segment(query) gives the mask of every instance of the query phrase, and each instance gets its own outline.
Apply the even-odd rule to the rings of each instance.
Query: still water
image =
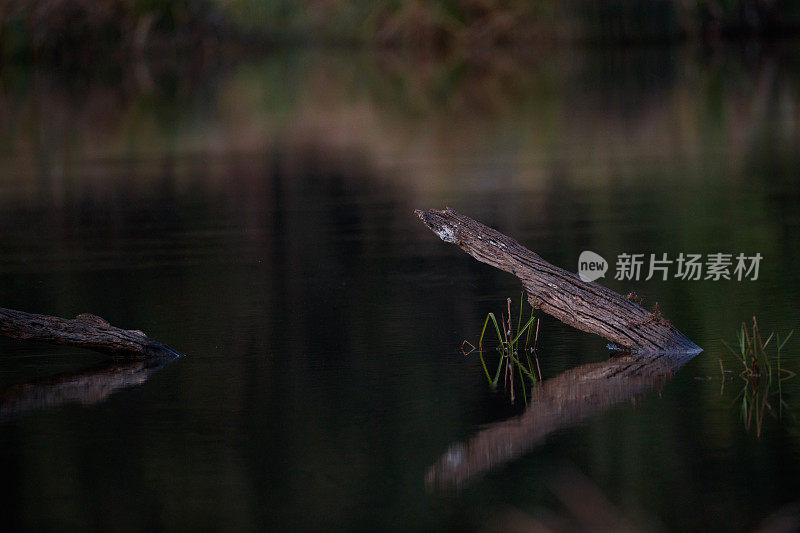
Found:
[[[734,340],[738,325],[756,314],[763,330],[785,334],[800,327],[800,214],[800,48],[786,44],[772,48],[580,50],[474,58],[424,58],[354,52],[291,52],[191,71],[145,64],[122,74],[80,75],[12,67],[0,74],[0,296],[3,307],[62,316],[90,312],[164,342],[186,356],[162,369],[121,369],[94,352],[2,340],[0,462],[8,488],[3,521],[19,529],[505,530],[542,523],[567,527],[661,530],[749,530],[797,511],[800,487],[800,377],[771,388],[761,424],[743,420],[739,368],[719,339]],[[425,229],[412,210],[448,205],[513,237],[556,265],[575,271],[581,250],[594,250],[612,263],[604,285],[643,296],[705,351],[648,379],[628,378],[592,389],[584,401],[524,403],[489,389],[478,357],[460,354],[463,339],[477,340],[487,312],[500,313],[508,296],[519,302],[519,284],[514,277],[477,262]],[[764,256],[756,281],[614,280],[614,260],[620,253],[720,253]],[[543,316],[538,351],[545,389],[611,357],[604,341]],[[516,446],[449,487],[431,482],[434,464],[457,465],[474,438],[489,449]],[[13,396],[27,385],[51,386],[75,374],[96,381],[28,409],[14,408]],[[800,372],[800,339],[790,339],[781,366]],[[103,381],[103,376],[127,372],[130,380]],[[722,380],[719,362],[734,372]]]

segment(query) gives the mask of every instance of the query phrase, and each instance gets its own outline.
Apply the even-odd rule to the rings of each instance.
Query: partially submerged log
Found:
[[[567,371],[533,388],[528,408],[521,416],[487,426],[465,443],[455,442],[426,473],[426,484],[433,489],[459,489],[476,477],[523,455],[544,441],[547,436],[562,429],[576,425],[607,410],[616,404],[633,400],[653,387],[661,387],[680,367],[693,358],[693,354],[625,354],[600,363],[589,363]]]
[[[620,348],[639,353],[698,353],[702,350],[667,321],[619,294],[594,282],[588,283],[581,280],[578,275],[552,265],[514,240],[493,229],[448,208],[444,210],[416,210],[415,214],[445,242],[457,244],[460,248],[478,260],[513,274],[521,280],[531,304],[567,324],[584,331],[600,335]]]
[[[145,335],[142,331],[121,329],[113,326],[103,319],[95,315],[84,313],[72,319],[68,319],[8,309],[0,308],[0,334],[9,338],[43,341],[48,343],[81,347],[113,355],[136,358],[152,358],[171,359],[180,356],[177,352]]]

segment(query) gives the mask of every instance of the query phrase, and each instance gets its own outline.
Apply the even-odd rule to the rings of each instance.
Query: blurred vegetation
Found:
[[[168,49],[196,55],[218,46],[220,38],[231,31],[219,6],[208,0],[43,0],[11,0],[0,4],[0,59],[17,63],[36,62],[64,64],[71,66],[87,66],[95,62],[110,63],[133,59],[145,53]]]
[[[525,2],[518,0],[461,0],[411,1],[380,0],[363,4],[330,0],[10,0],[0,5],[0,57],[5,61],[40,61],[86,65],[98,60],[119,61],[168,50],[197,55],[219,52],[224,46],[313,45],[373,45],[432,49],[455,48],[473,53],[497,46],[515,46],[536,43],[633,43],[760,36],[772,38],[796,33],[800,26],[800,6],[787,0],[655,0],[644,2],[625,0],[578,0]]]

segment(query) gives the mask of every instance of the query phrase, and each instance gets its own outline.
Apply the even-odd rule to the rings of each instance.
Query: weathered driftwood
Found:
[[[527,409],[521,416],[491,425],[479,432],[465,443],[458,442],[450,446],[446,453],[426,472],[426,483],[430,488],[445,489],[462,487],[475,477],[525,454],[540,443],[550,434],[579,423],[606,410],[619,403],[633,400],[653,387],[660,387],[684,364],[692,359],[693,355],[667,354],[625,354],[601,363],[590,363],[567,371],[533,388]]]
[[[514,240],[476,221],[449,209],[442,210],[415,211],[418,217],[445,242],[453,243],[478,260],[511,273],[520,279],[531,303],[543,311],[576,328],[602,336],[621,348],[641,353],[699,353],[701,349],[664,319],[617,293],[596,283],[583,282],[577,275],[549,263]]]
[[[168,359],[152,359],[130,361],[105,365],[94,369],[60,375],[49,378],[12,386],[0,392],[0,420],[18,417],[35,410],[76,402],[86,405],[102,402],[117,390],[142,384],[154,373],[168,364]]]
[[[100,317],[89,314],[81,314],[71,319],[29,313],[10,309],[0,308],[0,335],[12,338],[34,340],[56,344],[76,346],[114,355],[139,358],[164,358],[169,359],[179,356],[177,352],[160,343],[149,338],[143,332],[136,330],[125,330],[113,326]]]

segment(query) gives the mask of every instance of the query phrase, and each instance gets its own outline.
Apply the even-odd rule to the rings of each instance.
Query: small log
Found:
[[[460,248],[478,260],[513,274],[520,279],[531,304],[567,324],[584,331],[600,335],[624,350],[641,353],[698,353],[702,350],[667,321],[619,294],[595,282],[585,283],[577,275],[549,263],[514,240],[474,220],[447,208],[443,210],[416,210],[415,214],[445,242],[457,244]]]
[[[145,335],[142,331],[121,329],[113,326],[98,316],[86,313],[77,315],[74,319],[68,319],[8,309],[0,308],[0,334],[9,338],[43,341],[48,343],[81,347],[112,355],[136,358],[154,358],[171,359],[181,356],[177,352]]]
[[[526,411],[519,417],[489,425],[465,442],[454,443],[426,473],[426,485],[431,489],[459,489],[486,472],[499,467],[523,455],[544,441],[548,435],[583,422],[589,418],[600,414],[619,403],[633,401],[653,387],[661,388],[678,369],[695,356],[690,354],[625,354],[600,363],[589,363],[567,371],[533,388]]]

